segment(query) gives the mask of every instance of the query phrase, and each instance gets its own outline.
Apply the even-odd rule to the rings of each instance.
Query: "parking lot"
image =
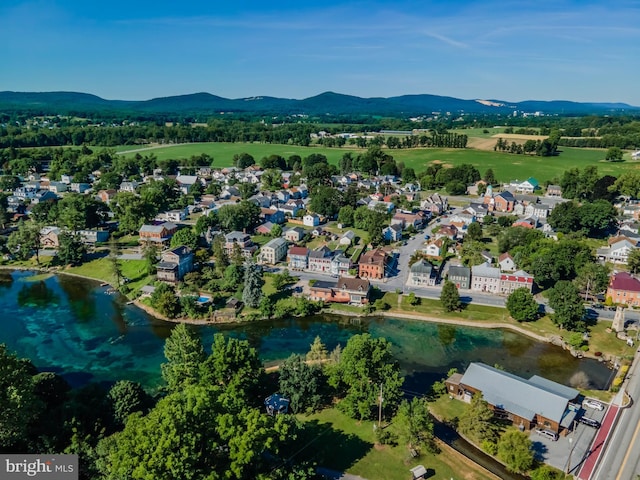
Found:
[[[577,421],[574,421],[574,429],[566,436],[562,436],[556,441],[541,435],[534,431],[531,432],[530,439],[534,444],[534,448],[537,457],[552,466],[566,472],[570,461],[570,472],[575,474],[586,456],[598,430],[598,429],[585,425]],[[605,409],[601,411],[590,408],[582,407],[576,418],[582,416],[602,422],[606,412],[606,404]]]

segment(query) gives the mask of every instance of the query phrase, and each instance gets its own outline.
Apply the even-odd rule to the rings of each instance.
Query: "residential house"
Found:
[[[639,279],[627,272],[618,272],[611,276],[609,285],[606,294],[607,299],[610,298],[615,304],[623,304],[635,307],[640,306],[640,279]]]
[[[358,305],[363,305],[368,303],[371,286],[367,279],[340,277],[335,281],[316,281],[314,285],[310,287],[310,298],[313,300],[321,300],[330,303],[344,303]]]
[[[353,242],[355,238],[355,233],[351,230],[347,230],[340,238],[338,243],[343,246],[347,247],[351,245]]]
[[[426,219],[424,215],[420,214],[398,212],[394,214],[391,220],[391,225],[400,225],[404,231],[407,227],[412,226],[416,229],[419,229],[423,227]]]
[[[372,200],[366,205],[370,210],[381,211],[385,213],[391,213],[395,207],[394,203],[390,202],[374,200]]]
[[[524,210],[524,214],[528,216],[532,216],[541,219],[547,218],[548,215],[551,209],[549,205],[540,203],[531,203],[526,206]]]
[[[58,194],[68,191],[69,187],[68,184],[62,182],[50,181],[49,184],[48,189],[53,192],[53,193]]]
[[[331,260],[331,264],[330,271],[332,275],[343,276],[349,274],[349,271],[352,267],[351,260],[342,253],[336,253]]]
[[[30,203],[35,204],[46,202],[53,202],[57,201],[59,197],[55,193],[51,191],[45,190],[39,190],[32,199]]]
[[[119,192],[136,193],[136,190],[138,186],[138,183],[134,181],[122,181],[120,185],[118,190]]]
[[[287,259],[289,268],[293,270],[306,270],[308,266],[309,249],[305,247],[293,246],[288,249]]]
[[[503,272],[500,276],[500,293],[504,295],[510,295],[515,290],[519,288],[526,288],[529,292],[533,292],[534,277],[523,270],[519,270],[513,273]]]
[[[163,212],[158,214],[156,219],[162,221],[167,221],[175,223],[178,223],[183,221],[187,218],[188,214],[188,208],[182,209],[176,209]]]
[[[320,219],[318,215],[313,213],[308,213],[303,216],[303,225],[307,226],[312,227],[318,226],[320,223]]]
[[[107,189],[105,190],[100,190],[97,194],[97,198],[104,203],[109,204],[112,199],[116,196],[117,192],[116,190],[112,189]]]
[[[522,182],[512,184],[515,188],[516,192],[528,194],[532,193],[539,188],[539,182],[535,178],[531,177],[526,180]]]
[[[435,234],[436,239],[442,238],[446,237],[454,241],[458,238],[459,231],[457,227],[453,225],[443,225]]]
[[[560,186],[558,185],[548,185],[547,187],[546,194],[544,194],[548,197],[555,197],[557,198],[562,197],[562,190]]]
[[[165,222],[158,225],[143,225],[139,231],[139,239],[140,243],[144,243],[167,244],[171,239],[177,230],[177,225],[171,222]]]
[[[273,208],[266,208],[262,207],[261,210],[260,217],[266,222],[270,222],[276,224],[281,224],[285,222],[285,216],[283,212]]]
[[[408,284],[414,286],[433,286],[436,284],[437,272],[433,265],[428,261],[424,259],[421,259],[411,265],[408,279]]]
[[[98,243],[103,243],[109,240],[109,231],[105,230],[79,230],[75,232],[80,236],[83,243],[92,245]]]
[[[284,230],[284,238],[290,242],[296,243],[301,241],[304,237],[306,233],[305,230],[299,227],[294,227]]]
[[[474,266],[471,269],[472,282],[471,286],[471,290],[481,292],[496,293],[500,293],[500,283],[501,273],[499,268],[493,267],[486,263]]]
[[[446,380],[445,384],[449,395],[467,402],[476,394],[480,393],[498,418],[511,421],[514,426],[523,430],[542,429],[564,435],[571,429],[580,410],[579,391],[536,375],[527,380],[499,369],[480,363],[472,362],[463,375],[457,374]]]
[[[359,275],[362,278],[382,279],[385,277],[386,269],[389,258],[387,252],[380,248],[368,251],[361,255],[358,265]]]
[[[501,271],[505,271],[510,272],[516,270],[516,265],[514,260],[510,253],[506,252],[498,256],[498,264]]]
[[[431,212],[434,215],[440,215],[448,210],[449,206],[447,198],[442,196],[438,193],[434,193],[421,202],[420,209]]]
[[[331,269],[331,263],[332,253],[330,249],[325,245],[317,249],[309,251],[308,262],[308,270],[312,272],[326,273],[330,273]]]
[[[90,190],[91,190],[92,186],[90,183],[82,182],[74,182],[69,185],[69,190],[76,193],[84,193]],[[57,193],[59,192],[54,192]]]
[[[233,186],[226,186],[220,193],[219,198],[223,200],[228,200],[234,198],[239,198],[241,197],[241,193],[239,189],[237,187]],[[268,202],[267,206],[271,203],[271,199],[269,199],[269,204]]]
[[[186,274],[193,270],[193,252],[188,246],[181,246],[168,250],[162,253],[160,262],[156,265],[157,277],[158,280],[175,283],[182,280]]]
[[[274,238],[261,247],[260,254],[260,258],[263,263],[274,265],[284,259],[287,255],[288,244],[285,239],[279,238]]]
[[[225,235],[225,243],[224,248],[227,255],[232,256],[235,249],[239,247],[242,254],[245,258],[250,258],[258,248],[258,246],[254,244],[250,236],[250,235],[242,232],[234,231]]]
[[[455,284],[458,289],[469,289],[471,285],[471,271],[469,267],[453,265],[448,267],[447,279]]]
[[[193,185],[200,181],[198,177],[194,175],[183,175],[179,174],[176,178],[176,182],[182,194],[185,195],[189,194],[189,193],[193,187]]]
[[[442,250],[444,242],[442,238],[430,241],[422,250],[423,253],[430,257],[438,258],[442,257],[444,252]]]
[[[512,224],[512,226],[517,227],[521,227],[529,229],[534,229],[538,227],[539,223],[537,218],[535,217],[528,217],[520,219],[519,219]]]
[[[40,231],[40,246],[44,248],[55,248],[59,247],[59,236],[61,231],[58,227],[52,226],[44,226]]]
[[[262,235],[270,235],[272,230],[274,226],[274,224],[270,222],[266,222],[256,227],[255,232]]]
[[[596,254],[597,258],[603,261],[607,261],[615,263],[625,264],[627,263],[629,254],[634,250],[638,248],[638,242],[626,236],[618,235],[620,236],[613,237],[608,240],[608,246],[604,247],[598,248]]]
[[[385,241],[392,242],[400,241],[402,238],[402,226],[398,224],[393,224],[386,227],[382,229],[382,234]]]

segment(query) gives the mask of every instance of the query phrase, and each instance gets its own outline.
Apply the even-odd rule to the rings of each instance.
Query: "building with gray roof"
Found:
[[[525,430],[539,428],[559,433],[566,432],[571,426],[580,407],[577,397],[581,394],[577,390],[535,375],[528,380],[481,363],[471,363],[462,377],[448,379],[446,382],[449,393],[465,401],[470,401],[474,394],[481,393],[498,417],[512,421],[515,426]]]

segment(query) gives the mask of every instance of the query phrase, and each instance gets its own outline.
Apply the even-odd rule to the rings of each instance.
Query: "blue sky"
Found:
[[[263,96],[304,98],[328,91],[368,97],[426,93],[472,99],[610,101],[640,105],[640,1],[541,0],[471,1],[402,0],[392,1],[282,1],[48,0],[30,1],[2,0],[0,4],[0,90],[27,91],[82,91],[110,99],[138,100],[205,91],[228,98]]]

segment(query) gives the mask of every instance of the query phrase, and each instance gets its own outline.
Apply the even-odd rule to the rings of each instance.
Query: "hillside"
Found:
[[[301,100],[259,96],[239,99],[229,99],[203,92],[141,101],[107,100],[91,94],[72,92],[17,92],[5,91],[0,93],[0,113],[61,114],[90,115],[100,113],[133,116],[157,115],[176,116],[229,113],[261,115],[307,115],[311,116],[378,115],[401,118],[442,113],[457,114],[466,113],[511,115],[514,111],[560,115],[580,114],[640,113],[640,108],[621,103],[583,103],[567,101],[541,101],[509,102],[501,100],[468,100],[451,97],[423,94],[384,98],[380,97],[366,98],[329,92]]]

